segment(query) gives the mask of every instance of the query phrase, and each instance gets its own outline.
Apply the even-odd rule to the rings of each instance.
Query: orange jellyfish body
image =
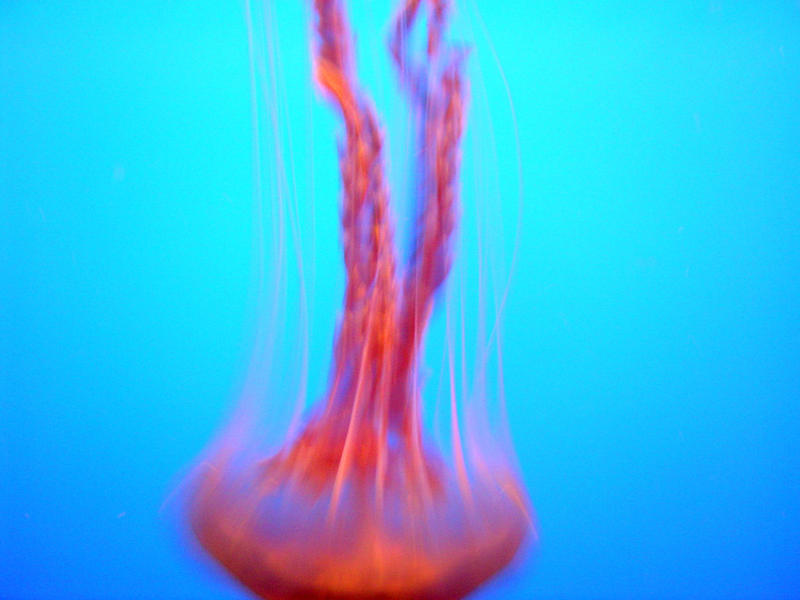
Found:
[[[358,89],[353,75],[344,10],[336,0],[315,0],[316,27],[315,74],[319,86],[339,111],[346,130],[339,163],[343,182],[342,221],[346,283],[343,318],[335,341],[333,375],[326,401],[276,455],[267,458],[225,451],[194,481],[187,512],[194,533],[205,550],[254,593],[268,599],[450,599],[463,597],[510,562],[531,529],[524,491],[511,470],[487,460],[480,468],[467,468],[458,427],[454,424],[452,467],[424,442],[415,365],[434,296],[450,269],[450,239],[456,222],[459,151],[464,109],[463,52],[445,45],[442,35],[447,15],[445,0],[428,0],[426,50],[413,60],[404,43],[418,17],[422,0],[406,0],[396,18],[389,46],[401,85],[420,124],[418,153],[419,213],[412,256],[400,275],[396,265],[382,160],[382,138],[376,116]]]

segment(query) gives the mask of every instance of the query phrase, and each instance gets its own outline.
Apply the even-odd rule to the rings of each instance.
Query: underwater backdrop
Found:
[[[475,594],[475,599],[799,598],[800,583],[800,2],[792,1],[555,2],[466,0],[457,3],[458,37],[469,44],[471,95],[464,160],[465,216],[471,193],[496,195],[506,240],[495,241],[513,278],[503,317],[504,385],[519,467],[536,512],[539,546]],[[0,599],[215,599],[248,597],[186,542],[176,515],[182,477],[230,411],[247,369],[255,322],[252,121],[247,28],[243,3],[219,0],[27,2],[4,0],[0,4]],[[281,107],[280,144],[291,147],[298,199],[314,203],[314,221],[299,224],[313,243],[315,285],[309,397],[314,401],[327,382],[332,337],[340,310],[343,273],[339,251],[337,138],[340,126],[311,83],[309,6],[302,1],[275,0],[273,18]],[[384,49],[391,2],[355,0],[348,3],[365,83],[387,115],[388,167],[406,165],[402,145],[391,140],[398,110]],[[483,164],[489,175],[472,179],[470,165]],[[519,158],[523,185],[522,213],[518,218]]]

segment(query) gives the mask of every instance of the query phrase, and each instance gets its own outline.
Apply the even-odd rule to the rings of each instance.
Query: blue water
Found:
[[[542,2],[509,1],[478,3],[512,94],[518,123],[525,193],[518,258],[505,318],[504,361],[512,433],[541,528],[540,547],[476,598],[800,598],[800,6],[796,1]],[[247,31],[240,3],[217,0],[25,2],[0,2],[0,599],[244,598],[243,593],[185,548],[164,501],[223,418],[240,384],[251,338],[253,262],[251,128]],[[336,247],[336,121],[309,85],[306,10],[287,2],[277,13],[286,93],[308,101],[285,116],[297,133],[294,160],[304,165],[303,140],[313,139],[317,229],[319,286],[340,285],[342,275]],[[499,181],[513,221],[516,178],[513,122],[500,75],[483,32],[476,28],[473,41],[485,78],[474,85],[476,123],[493,123]],[[383,3],[359,0],[355,23],[362,52],[366,26],[386,21]],[[328,320],[311,355],[327,356],[339,295],[318,302]],[[364,60],[367,73],[383,67],[381,31],[378,49]],[[313,113],[313,134],[303,128]]]

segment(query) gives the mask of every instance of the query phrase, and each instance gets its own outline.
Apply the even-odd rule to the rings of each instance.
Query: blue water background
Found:
[[[543,2],[510,1],[478,3],[514,100],[521,146],[525,195],[518,260],[505,316],[506,391],[521,468],[541,526],[541,548],[475,598],[799,598],[800,590],[800,7],[797,1]],[[183,471],[213,434],[236,393],[247,357],[252,316],[252,160],[247,31],[240,3],[206,0],[116,2],[0,2],[0,599],[243,598],[243,593],[188,552],[162,506]],[[300,131],[312,110],[318,230],[318,285],[340,290],[342,273],[337,252],[335,118],[309,86],[305,8],[280,9],[285,85],[312,103],[291,112]],[[513,220],[516,177],[513,122],[502,82],[482,33],[476,32],[475,47],[487,69],[481,89],[491,108],[476,117],[493,120],[499,180]],[[333,294],[319,303],[330,308],[314,354],[326,357],[340,296]],[[354,27],[385,21],[381,3],[359,2]]]

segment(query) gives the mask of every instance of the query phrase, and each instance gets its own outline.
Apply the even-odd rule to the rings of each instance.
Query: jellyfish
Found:
[[[459,207],[458,176],[467,91],[463,73],[468,51],[446,41],[447,0],[403,0],[390,27],[389,54],[399,85],[417,124],[414,174],[417,211],[411,251],[402,265],[396,251],[384,165],[384,137],[375,109],[358,84],[348,22],[341,0],[314,0],[313,68],[316,85],[344,125],[340,147],[341,231],[345,275],[344,304],[333,346],[331,373],[326,394],[269,455],[241,442],[251,412],[242,410],[191,477],[185,512],[190,529],[202,548],[250,591],[265,599],[462,599],[510,563],[533,530],[528,497],[507,453],[477,450],[475,440],[465,441],[453,386],[450,395],[450,450],[447,458],[427,436],[421,415],[422,387],[419,371],[423,341],[438,293],[450,273]],[[415,53],[409,41],[422,23],[425,48]]]

